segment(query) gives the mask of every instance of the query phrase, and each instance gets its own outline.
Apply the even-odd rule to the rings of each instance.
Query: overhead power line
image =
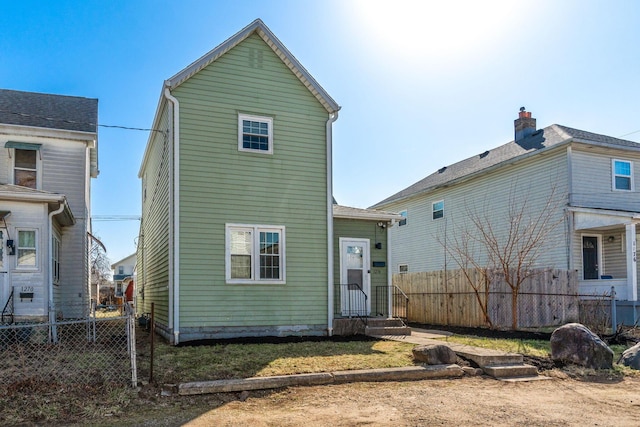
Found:
[[[141,217],[140,215],[95,215],[91,217],[93,221],[138,221],[142,218]]]
[[[126,130],[142,131],[153,132],[165,133],[164,130],[149,128],[144,128],[132,127],[117,125],[109,125],[96,123],[86,122],[82,122],[64,119],[53,118],[49,117],[4,110],[0,110],[0,113],[10,114],[19,116],[23,117],[36,118],[49,121],[60,122],[64,123],[94,126],[108,128],[114,128]]]

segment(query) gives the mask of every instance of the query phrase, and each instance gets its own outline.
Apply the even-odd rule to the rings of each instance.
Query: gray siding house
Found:
[[[0,309],[3,313],[3,322],[41,320],[55,316],[67,318],[80,316],[89,304],[89,286],[88,234],[90,230],[90,183],[98,174],[97,139],[97,119],[98,103],[96,99],[6,90],[0,90]]]
[[[507,235],[508,211],[516,202],[535,218],[544,209],[553,209],[549,220],[557,225],[539,248],[534,267],[547,267],[578,271],[579,293],[587,295],[608,293],[614,287],[619,306],[635,307],[638,296],[636,253],[637,225],[640,220],[640,189],[638,179],[640,171],[640,144],[630,141],[580,130],[556,124],[538,130],[532,114],[522,109],[515,123],[515,140],[445,167],[372,206],[401,213],[404,217],[399,226],[392,229],[392,255],[394,272],[421,272],[457,268],[448,257],[442,242],[450,242],[469,219],[471,212],[481,213],[491,220],[491,228],[498,234]],[[638,316],[631,309],[624,321],[633,321]],[[476,253],[476,258],[482,262],[487,253]]]

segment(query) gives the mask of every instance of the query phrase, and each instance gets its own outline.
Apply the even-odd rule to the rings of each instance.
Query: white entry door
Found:
[[[341,312],[343,316],[368,316],[371,310],[370,271],[370,243],[368,239],[345,238],[340,238],[340,290]]]

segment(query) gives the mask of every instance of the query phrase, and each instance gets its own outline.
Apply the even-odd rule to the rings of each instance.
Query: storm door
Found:
[[[340,238],[340,290],[341,312],[342,316],[368,316],[370,312],[371,301],[370,282],[370,255],[369,251],[370,243],[368,239],[362,239]]]
[[[583,246],[582,250],[583,268],[583,280],[591,280],[599,278],[599,252],[598,237],[594,236],[583,236]]]

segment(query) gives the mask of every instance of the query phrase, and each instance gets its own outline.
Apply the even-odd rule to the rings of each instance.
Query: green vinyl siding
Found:
[[[139,314],[151,312],[151,303],[154,303],[155,320],[169,328],[169,295],[168,291],[169,279],[169,225],[171,150],[170,135],[158,132],[154,132],[149,142],[150,146],[149,155],[142,171],[143,184],[142,201],[142,218],[138,239],[137,252],[137,310]],[[165,103],[160,116],[159,129],[170,129],[170,124],[169,112]]]
[[[259,36],[253,35],[179,86],[172,94],[180,100],[180,327],[187,328],[298,325],[327,325],[327,181],[326,124],[328,113]],[[225,224],[277,225],[286,228],[286,284],[227,284],[225,280]],[[270,117],[273,121],[273,154],[238,151],[238,113]],[[258,51],[262,52],[262,64],[253,68],[251,59]]]
[[[339,242],[340,238],[352,238],[369,239],[370,243],[370,258],[371,264],[369,268],[371,272],[371,311],[372,315],[387,314],[387,303],[383,289],[388,286],[388,281],[387,270],[388,266],[387,257],[387,228],[383,229],[377,225],[378,220],[366,220],[354,219],[334,218],[333,222],[334,228],[333,232],[334,246],[333,254],[334,270],[333,278],[335,284],[340,284],[340,251]],[[374,263],[379,263],[384,262],[386,267],[373,267]],[[381,243],[381,249],[376,249],[376,243]]]

